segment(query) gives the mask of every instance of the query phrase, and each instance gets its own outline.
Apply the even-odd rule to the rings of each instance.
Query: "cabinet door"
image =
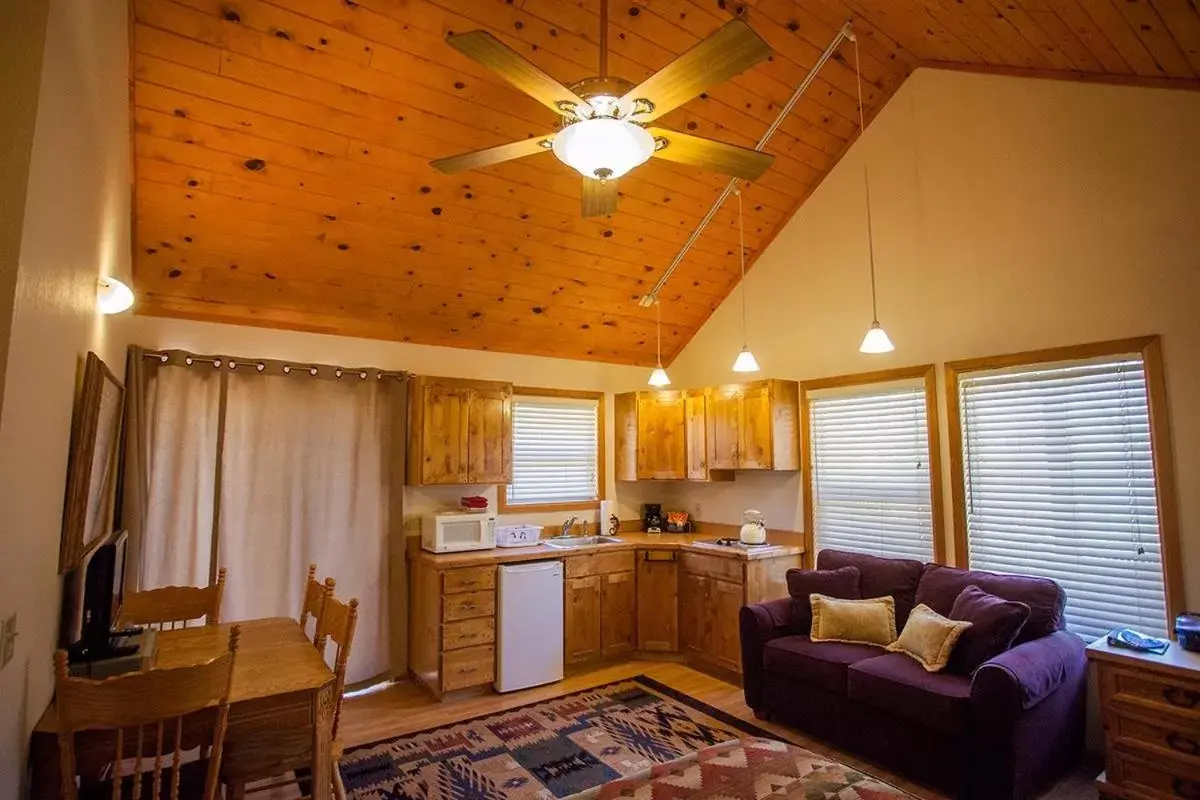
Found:
[[[672,652],[679,650],[679,610],[678,605],[679,583],[677,563],[674,552],[646,550],[638,553],[637,572],[637,637],[639,650]]]
[[[685,478],[686,462],[684,397],[680,391],[639,392],[637,421],[638,462],[637,479],[655,479],[676,480]]]
[[[469,393],[468,456],[469,482],[475,484],[506,484],[511,482],[511,448],[512,444],[511,425],[511,393],[502,389],[471,389]]]
[[[739,622],[739,615],[743,602],[743,585],[733,582],[711,579],[709,587],[708,609],[709,611],[710,637],[706,651],[716,663],[732,671],[741,672]]]
[[[464,484],[468,482],[469,391],[465,388],[434,383],[423,385],[422,397],[418,400],[423,404],[421,417],[422,421],[421,439],[422,447],[421,484]]]
[[[772,469],[772,402],[769,382],[747,384],[742,392],[741,425],[739,431],[739,446],[738,469]]]
[[[707,430],[708,469],[735,469],[739,467],[738,457],[740,444],[741,410],[740,386],[716,387],[709,393],[706,404]]]
[[[631,571],[603,575],[601,601],[602,655],[607,658],[626,654],[633,651],[635,644],[635,607],[636,603],[635,586],[635,573]]]
[[[704,651],[707,625],[707,586],[709,579],[704,576],[682,571],[679,578],[679,598],[681,647],[685,650]]]
[[[706,399],[703,393],[687,393],[684,400],[686,435],[686,479],[691,480],[708,480],[706,414]]]
[[[587,577],[567,579],[564,584],[565,590],[564,661],[568,664],[577,664],[596,659],[601,655],[601,576],[593,575]]]

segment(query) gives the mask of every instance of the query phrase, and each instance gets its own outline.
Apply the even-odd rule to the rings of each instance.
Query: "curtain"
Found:
[[[347,679],[353,683],[406,668],[406,574],[402,517],[406,383],[387,373],[194,355],[175,351],[147,356],[141,348],[130,348],[122,525],[130,531],[139,587],[209,584],[219,566],[228,568],[222,620],[298,615],[308,563],[318,563],[320,577],[335,577],[338,598],[359,600],[357,629]]]

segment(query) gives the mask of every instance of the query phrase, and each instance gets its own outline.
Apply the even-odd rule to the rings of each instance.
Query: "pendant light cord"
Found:
[[[877,326],[878,322],[875,269],[873,250],[873,236],[868,169],[864,162],[864,181],[866,201],[866,214],[868,229],[868,239],[870,274],[872,301],[873,324]],[[853,40],[854,45],[858,112],[860,123],[860,137],[865,131],[865,122],[863,108],[858,40],[856,36]]]
[[[656,316],[657,344],[657,359],[656,364],[660,369],[662,365],[661,358],[661,300],[655,300]]]
[[[747,309],[745,279],[745,257],[744,234],[743,207],[742,193],[739,188],[735,188],[738,200],[739,251],[741,275],[741,284],[740,289],[742,309],[743,349],[748,347]]]

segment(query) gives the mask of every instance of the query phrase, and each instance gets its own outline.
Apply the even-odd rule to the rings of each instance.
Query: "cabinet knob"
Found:
[[[1179,707],[1190,709],[1195,708],[1200,699],[1200,693],[1194,691],[1172,686],[1162,689],[1162,695],[1165,700],[1172,705]]]
[[[1194,755],[1200,753],[1200,743],[1191,738],[1172,731],[1167,734],[1166,738],[1166,742],[1171,749],[1187,754]]]

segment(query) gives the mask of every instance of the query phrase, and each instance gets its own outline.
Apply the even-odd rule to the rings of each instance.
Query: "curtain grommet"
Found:
[[[261,373],[265,371],[266,367],[265,363],[261,362],[257,362],[256,367],[257,371]]]
[[[314,377],[318,375],[319,371],[316,367],[311,367],[309,370],[310,375],[314,376]]]
[[[283,372],[286,374],[290,374],[291,370],[292,369],[290,365],[285,364],[282,368]]]
[[[229,368],[232,370],[236,369],[237,363],[236,361],[232,360],[231,359],[228,363]]]

